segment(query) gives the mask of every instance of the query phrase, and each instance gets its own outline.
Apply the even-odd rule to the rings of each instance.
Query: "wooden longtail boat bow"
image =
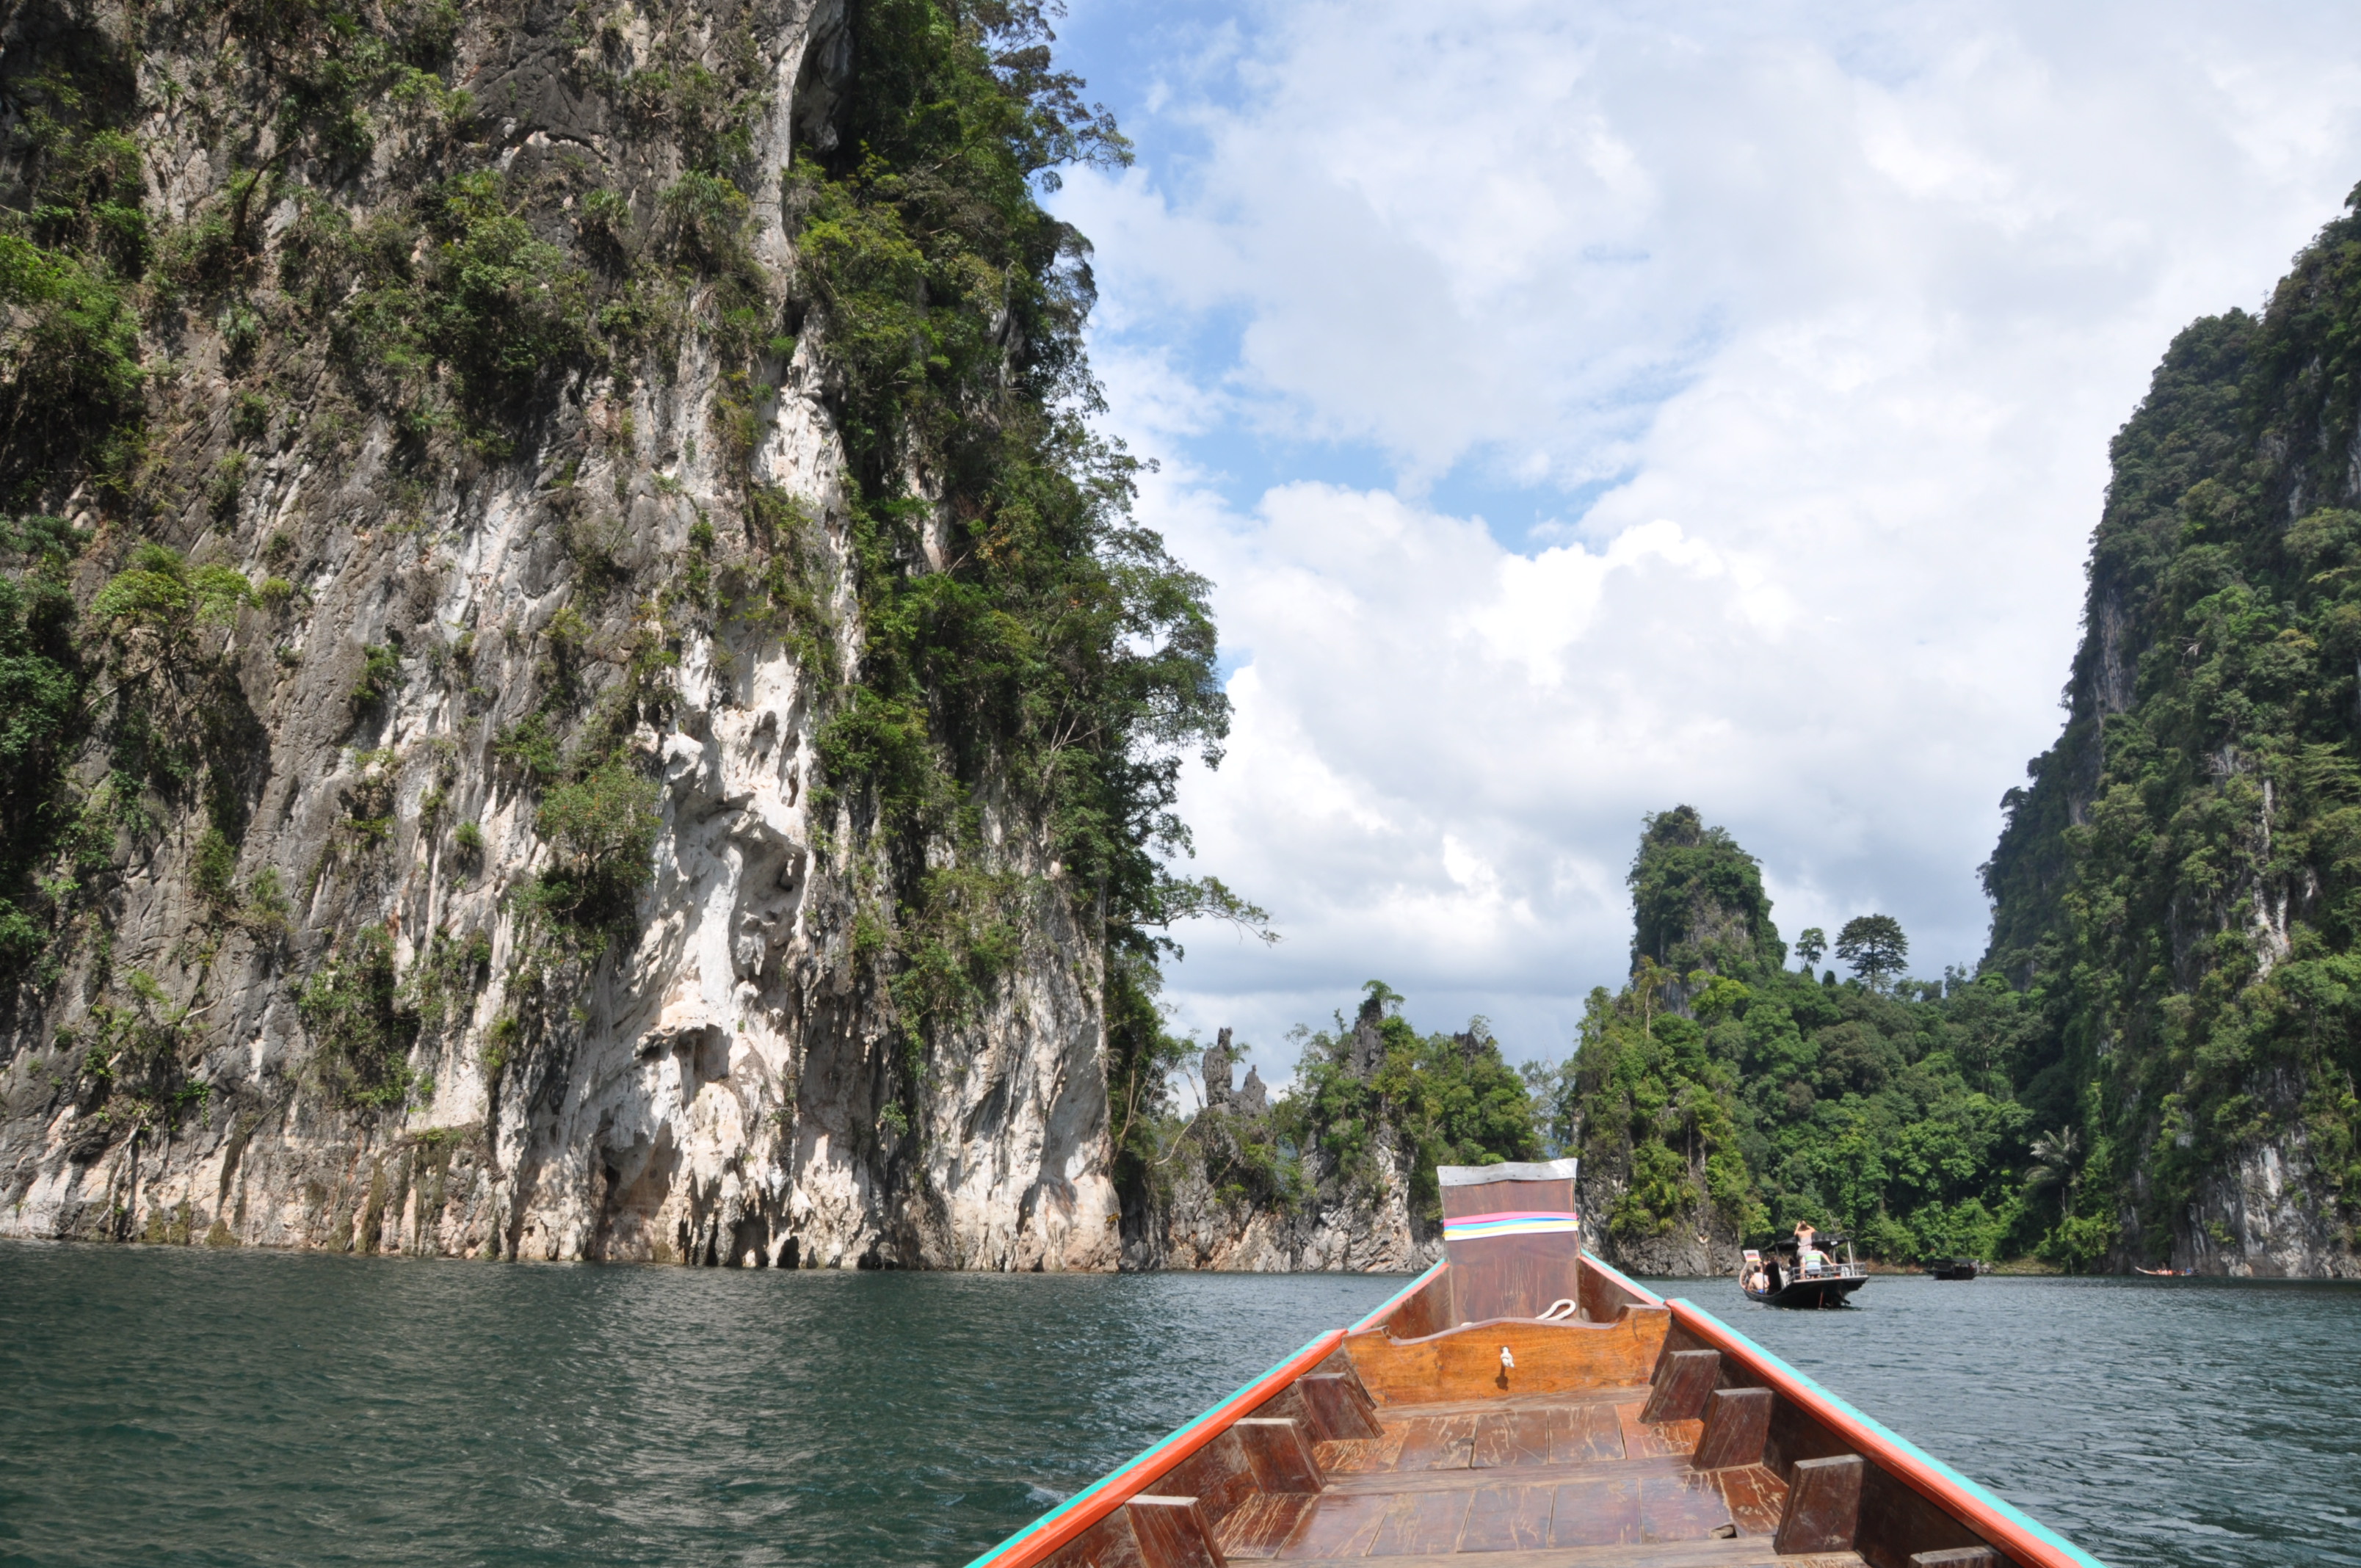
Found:
[[[1202,1568],[1246,1560],[1356,1557],[1378,1568],[2101,1568],[2095,1558],[1835,1396],[1690,1301],[1662,1299],[1581,1250],[1572,1160],[1441,1169],[1446,1257],[1350,1328],[1324,1332],[1201,1416],[974,1560],[969,1568]]]

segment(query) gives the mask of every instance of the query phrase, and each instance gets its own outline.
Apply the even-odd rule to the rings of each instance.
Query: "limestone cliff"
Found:
[[[126,5],[28,0],[0,20],[8,149],[5,473],[22,637],[71,689],[52,729],[8,753],[9,786],[40,809],[10,820],[9,984],[0,1046],[0,1233],[517,1257],[1048,1269],[1115,1267],[1122,1247],[1107,1112],[1109,986],[1153,984],[1108,957],[1159,786],[1129,718],[1075,718],[1141,639],[1188,667],[1179,736],[1220,734],[1208,622],[1176,653],[1166,624],[1202,622],[1201,594],[1145,616],[1120,599],[1080,654],[1028,643],[1072,688],[973,687],[977,657],[927,640],[971,593],[1019,628],[1038,598],[1072,620],[1071,582],[1012,586],[1005,563],[1163,562],[1119,521],[1045,545],[1015,530],[1120,498],[1122,469],[1027,470],[1025,514],[961,432],[1038,455],[1070,428],[1041,416],[1089,294],[1078,239],[1038,215],[1022,159],[991,197],[1014,228],[921,239],[891,153],[925,71],[1017,105],[993,158],[1045,124],[1092,126],[1041,61],[884,5],[850,16],[836,0],[682,5]],[[1077,776],[1146,780],[1075,829]]]
[[[1224,1029],[1199,1064],[1205,1103],[1195,1121],[1192,1144],[1175,1160],[1155,1228],[1126,1254],[1133,1266],[1256,1272],[1323,1271],[1403,1272],[1423,1269],[1443,1255],[1440,1228],[1413,1205],[1415,1176],[1402,1139],[1390,1128],[1378,1128],[1365,1163],[1355,1172],[1315,1135],[1306,1138],[1286,1197],[1240,1178],[1253,1168],[1252,1155],[1276,1143],[1267,1091],[1254,1069],[1236,1088],[1230,1030]],[[1354,1033],[1357,1050],[1346,1059],[1367,1080],[1381,1049],[1373,1022],[1364,1017]]]
[[[1237,1086],[1231,1033],[1225,1029],[1198,1060],[1202,1103],[1194,1115],[1168,1123],[1153,1181],[1144,1185],[1149,1218],[1127,1243],[1127,1265],[1264,1271],[1294,1269],[1404,1271],[1422,1268],[1443,1255],[1436,1167],[1531,1157],[1538,1147],[1530,1098],[1480,1018],[1460,1032],[1419,1035],[1398,1013],[1402,998],[1373,981],[1349,1022],[1339,1013],[1334,1031],[1298,1032],[1304,1045],[1292,1084],[1274,1102],[1254,1070]]]
[[[2361,628],[2361,401],[2350,370],[2352,327],[2361,316],[2361,217],[2349,206],[2297,259],[2259,318],[2238,310],[2194,323],[2176,338],[2112,449],[2113,480],[2092,541],[2083,638],[2069,675],[2064,733],[2004,801],[2009,821],[1984,875],[1995,905],[1989,965],[2038,1001],[2046,1025],[2019,1047],[2026,1100],[2071,1156],[2077,1202],[2059,1233],[2080,1258],[2256,1275],[2361,1275],[2361,1123],[2355,1111],[2361,1069],[2361,711],[2355,686]]]

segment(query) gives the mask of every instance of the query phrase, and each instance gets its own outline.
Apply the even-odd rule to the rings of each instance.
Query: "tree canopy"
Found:
[[[1908,953],[1908,941],[1897,920],[1880,913],[1850,918],[1839,931],[1834,948],[1836,956],[1873,989],[1883,989],[1886,981],[1903,971]]]
[[[1784,949],[1769,919],[1770,904],[1762,885],[1759,865],[1720,827],[1707,827],[1695,808],[1685,805],[1648,817],[1628,880],[1634,908],[1633,962],[1648,958],[1681,975],[1697,969],[1717,972],[1784,959]]]

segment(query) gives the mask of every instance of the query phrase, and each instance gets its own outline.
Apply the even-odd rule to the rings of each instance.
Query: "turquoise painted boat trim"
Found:
[[[1631,1280],[1619,1270],[1606,1264],[1594,1255],[1585,1254],[1583,1260],[1620,1286],[1649,1302],[1663,1305],[1663,1299]]]
[[[2100,1560],[1971,1478],[1867,1415],[1694,1302],[1683,1298],[1668,1303],[1685,1308],[1746,1347],[1748,1351],[1824,1399],[1836,1412],[1856,1422],[1976,1497],[2089,1568],[2108,1568]]]
[[[1346,1332],[1362,1332],[1375,1325],[1399,1305],[1420,1289],[1446,1266],[1447,1259],[1439,1260],[1402,1288],[1351,1326]]]
[[[966,1568],[983,1568],[1032,1535],[1081,1507],[1212,1420],[1229,1404],[1325,1339],[1332,1331],[1323,1331],[1212,1407],[1047,1513],[1035,1519],[970,1563]]]

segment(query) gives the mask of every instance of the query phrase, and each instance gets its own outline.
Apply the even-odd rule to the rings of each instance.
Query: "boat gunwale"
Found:
[[[1627,1293],[1639,1299],[1634,1304],[1648,1307],[1662,1307],[1667,1304],[1664,1299],[1641,1286],[1586,1248],[1579,1255],[1579,1264],[1603,1276]]]
[[[1085,1532],[1304,1374],[1315,1368],[1344,1343],[1345,1330],[1333,1329],[1323,1332],[1245,1386],[972,1560],[966,1568],[1031,1568]]]
[[[1448,1268],[1449,1261],[1446,1257],[1439,1259],[1400,1289],[1344,1331],[1347,1333],[1356,1333],[1381,1326],[1384,1320]]]
[[[1747,1366],[1768,1386],[1852,1442],[1871,1461],[2032,1568],[2107,1568],[2099,1559],[1846,1401],[1755,1342],[1684,1297],[1666,1301],[1677,1324]]]

